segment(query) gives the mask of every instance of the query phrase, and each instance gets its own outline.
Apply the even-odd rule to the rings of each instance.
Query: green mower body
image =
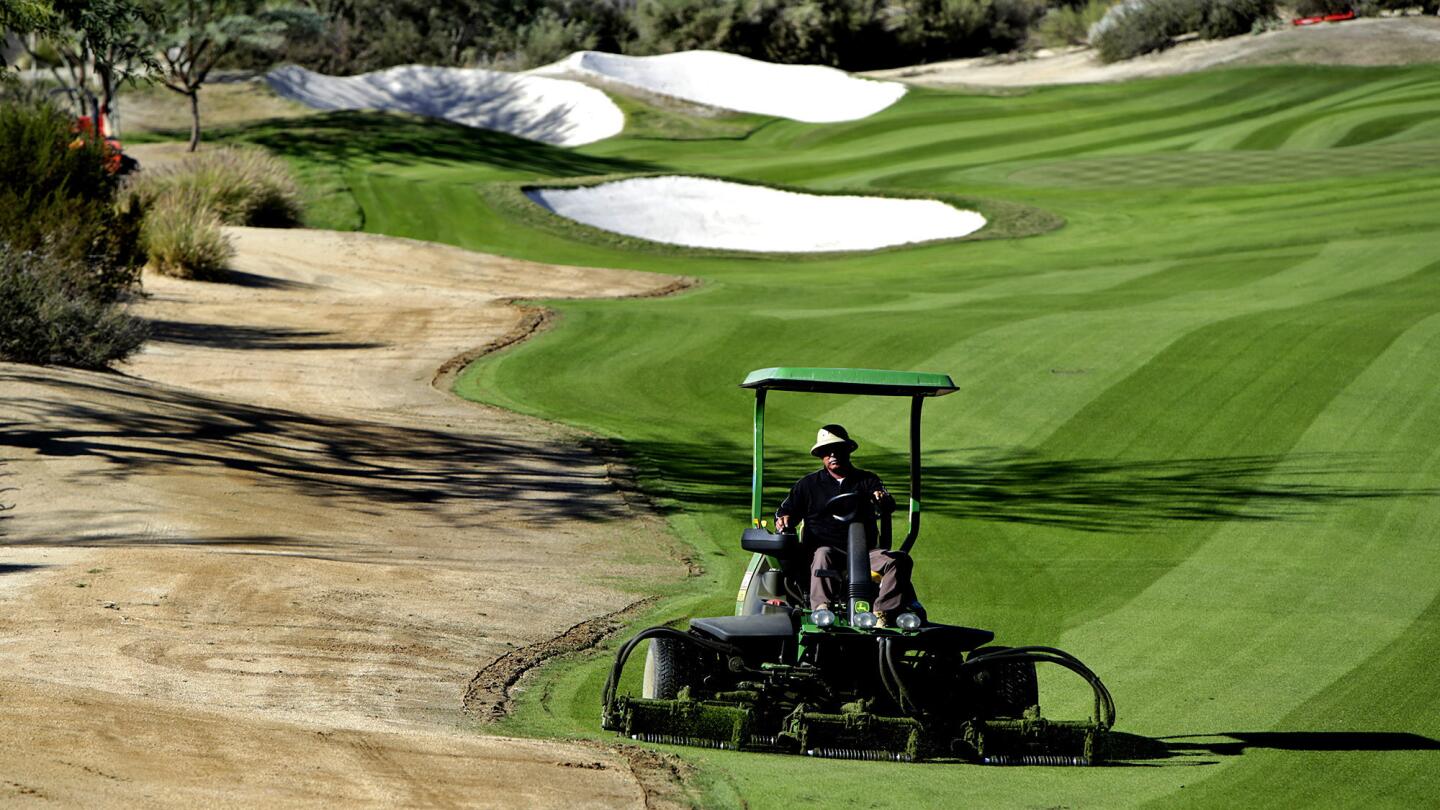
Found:
[[[918,538],[920,517],[920,413],[924,399],[956,390],[947,375],[850,369],[778,368],[752,372],[742,385],[757,391],[751,525],[742,533],[741,545],[753,554],[737,595],[735,616],[692,619],[688,632],[657,626],[639,633],[619,649],[603,697],[602,726],[634,739],[653,742],[867,760],[959,759],[990,764],[1090,765],[1104,760],[1106,736],[1115,719],[1114,703],[1100,679],[1075,657],[1050,647],[997,647],[991,631],[930,622],[918,600],[897,617],[898,627],[879,627],[871,608],[876,592],[867,567],[867,525],[879,519],[878,544],[890,549],[889,515],[876,515],[862,499],[848,494],[832,501],[827,512],[848,525],[848,601],[829,610],[811,610],[805,603],[809,553],[795,533],[770,533],[761,516],[765,393],[770,390],[857,395],[904,396],[911,398],[909,529],[900,550],[908,552]],[[1071,670],[1089,683],[1095,695],[1092,718],[1055,722],[1040,716],[1036,663],[1052,663]],[[620,676],[631,654],[648,641],[642,695],[617,695]]]

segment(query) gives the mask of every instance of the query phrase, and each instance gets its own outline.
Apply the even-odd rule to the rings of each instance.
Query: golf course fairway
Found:
[[[909,369],[950,373],[961,389],[925,409],[926,523],[915,552],[917,589],[935,620],[995,630],[998,644],[1054,644],[1084,659],[1110,686],[1119,708],[1118,731],[1159,740],[1169,755],[1132,766],[1066,769],[860,763],[660,747],[694,764],[698,801],[711,807],[1424,806],[1440,791],[1440,685],[1431,662],[1440,645],[1440,105],[1440,69],[1434,68],[1249,68],[1131,82],[977,95],[917,89],[872,118],[818,126],[755,116],[693,121],[625,101],[633,125],[624,135],[571,151],[399,116],[343,112],[227,133],[275,149],[333,192],[329,223],[549,262],[661,271],[702,280],[674,298],[545,302],[559,314],[550,331],[469,367],[456,386],[460,395],[585,428],[617,442],[632,458],[650,495],[704,568],[687,593],[668,595],[648,623],[729,613],[745,559],[738,542],[748,514],[750,393],[736,387],[750,369],[787,365]],[[684,173],[830,192],[925,195],[976,203],[991,224],[970,239],[871,252],[787,257],[664,247],[578,227],[523,202],[522,183],[572,183],[637,174]],[[841,422],[861,445],[855,460],[904,492],[905,406],[897,401],[775,394],[768,404],[768,506],[812,463],[806,452],[820,423]],[[505,731],[612,739],[597,729],[598,697],[612,646],[541,670]],[[1080,716],[1087,710],[1082,692],[1041,673],[1047,715]]]

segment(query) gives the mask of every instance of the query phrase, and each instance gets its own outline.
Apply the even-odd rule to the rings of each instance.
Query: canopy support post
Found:
[[[920,458],[921,436],[921,415],[924,396],[914,396],[911,401],[909,438],[910,448],[910,463],[909,524],[907,534],[900,551],[908,554],[916,541],[920,530],[921,466]]]
[[[764,413],[767,390],[763,388],[756,388],[753,436],[752,508],[752,525],[758,527],[761,521],[763,480],[764,448]]]

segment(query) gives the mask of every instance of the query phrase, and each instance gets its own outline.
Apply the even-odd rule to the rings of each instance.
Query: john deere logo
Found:
[[[867,612],[871,611],[871,604],[865,601],[856,601],[856,613]]]

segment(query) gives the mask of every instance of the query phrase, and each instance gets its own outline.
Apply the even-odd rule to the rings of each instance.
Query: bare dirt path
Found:
[[[176,805],[637,806],[657,802],[655,779],[613,750],[580,744],[485,737],[461,706],[475,672],[512,651],[545,643],[583,621],[620,610],[644,597],[645,584],[686,576],[661,521],[629,507],[608,480],[606,467],[562,429],[458,400],[431,384],[445,360],[505,335],[521,317],[509,297],[645,295],[676,280],[658,275],[538,265],[421,243],[358,234],[234,229],[239,252],[233,283],[213,284],[148,277],[141,313],[155,321],[155,338],[119,375],[0,364],[0,485],[0,503],[15,506],[0,518],[0,760],[0,802],[99,806]]]
[[[868,72],[862,75],[930,86],[1013,87],[1056,84],[1108,82],[1185,73],[1220,67],[1255,65],[1342,65],[1365,66],[1440,63],[1440,18],[1418,17],[1372,18],[1303,27],[1288,26],[1262,34],[1209,41],[1187,41],[1167,50],[1112,64],[1102,64],[1089,48],[1039,52],[1028,57],[1013,55],[955,60],[924,65]]]

